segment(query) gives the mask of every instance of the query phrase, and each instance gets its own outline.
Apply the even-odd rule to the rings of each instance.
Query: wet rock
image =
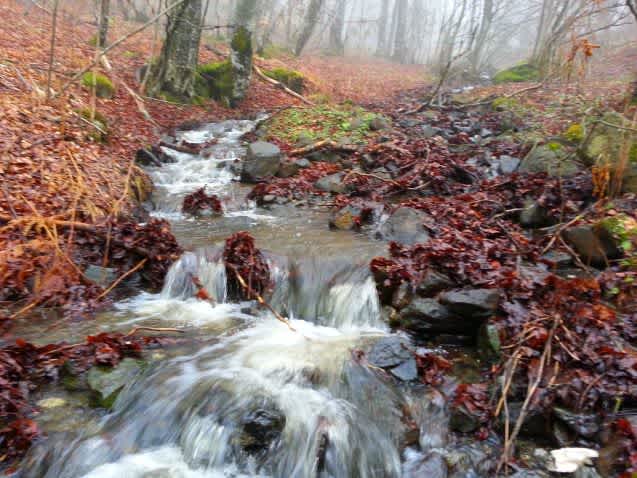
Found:
[[[147,149],[142,148],[142,149],[137,150],[135,157],[136,164],[143,166],[155,166],[157,167],[162,165],[162,161],[151,151]]]
[[[296,162],[287,160],[288,161],[282,161],[280,165],[279,169],[276,174],[277,177],[282,178],[288,178],[296,175],[300,169],[300,166]]]
[[[425,138],[431,138],[439,134],[440,133],[440,129],[428,124],[426,124],[422,126],[422,136]]]
[[[621,252],[617,247],[614,240],[606,233],[601,229],[596,229],[591,225],[582,225],[569,228],[563,233],[566,240],[580,257],[584,263],[602,267],[606,265],[609,260],[615,259],[621,256]]]
[[[399,326],[399,316],[397,310],[390,306],[383,306],[381,309],[381,317],[383,321],[393,327]]]
[[[322,191],[338,194],[342,194],[346,192],[347,188],[343,181],[344,173],[336,173],[324,177],[319,179],[315,184],[316,188]]]
[[[295,163],[299,168],[304,169],[308,168],[311,166],[311,162],[307,159],[305,158],[301,158],[297,160],[296,159]]]
[[[423,223],[426,217],[424,213],[411,208],[404,207],[400,207],[382,224],[379,230],[379,234],[383,239],[397,242],[408,245],[412,245],[418,243],[425,243],[429,241],[430,237],[423,227]]]
[[[107,287],[115,281],[119,276],[117,269],[113,268],[107,268],[95,265],[90,265],[84,270],[83,274],[87,279],[103,288]]]
[[[392,297],[392,306],[398,310],[402,309],[408,305],[411,301],[413,296],[413,290],[411,284],[404,282],[396,289]]]
[[[510,156],[504,155],[499,158],[498,169],[499,173],[505,175],[512,174],[517,171],[519,167],[521,162],[519,158],[512,157]]]
[[[67,401],[65,399],[57,397],[50,397],[38,401],[37,406],[43,409],[49,409],[63,407],[67,405]]]
[[[520,224],[526,228],[539,228],[545,226],[549,221],[547,212],[545,208],[535,201],[531,200],[526,200],[524,207],[520,214]]]
[[[375,343],[367,356],[368,362],[377,367],[384,368],[396,367],[413,358],[412,346],[408,339],[393,335],[391,336],[382,338]]]
[[[600,431],[601,425],[599,417],[594,414],[577,413],[561,407],[553,407],[553,413],[555,417],[578,435],[587,438],[593,438]]]
[[[449,426],[451,430],[461,433],[471,433],[477,431],[481,424],[477,417],[467,412],[462,407],[452,407],[449,422]]]
[[[456,290],[448,291],[441,294],[440,298],[440,302],[446,306],[451,312],[467,318],[487,318],[495,313],[498,307],[501,294],[498,289],[458,289]]]
[[[339,163],[341,160],[341,156],[333,151],[316,151],[307,155],[307,159],[313,162],[325,162],[333,164]]]
[[[391,127],[390,122],[385,118],[381,116],[377,116],[371,120],[369,124],[369,126],[370,130],[374,131],[378,131],[388,129]]]
[[[478,335],[478,349],[481,355],[486,358],[496,358],[500,356],[501,348],[501,344],[499,330],[496,325],[486,322],[481,325]]]
[[[330,227],[334,229],[347,230],[358,229],[360,217],[362,212],[360,208],[350,205],[348,205],[333,213],[330,218],[329,223]]]
[[[447,464],[442,455],[436,452],[431,452],[415,460],[410,461],[404,464],[402,476],[404,478],[447,478],[448,474]]]
[[[453,281],[446,275],[431,269],[430,269],[425,272],[422,279],[416,287],[416,293],[422,297],[431,297],[440,291],[450,288],[454,285]]]
[[[415,358],[412,358],[393,368],[389,370],[393,376],[402,381],[413,381],[418,379],[418,373],[417,366]]]
[[[531,173],[545,173],[551,176],[558,177],[556,176],[567,177],[572,176],[578,173],[581,168],[576,162],[567,158],[565,153],[561,147],[550,144],[551,145],[544,145],[534,148],[520,164],[519,171]]]
[[[532,409],[528,410],[521,427],[520,432],[520,437],[527,437],[531,439],[540,439],[551,440],[551,435],[550,422],[547,416]],[[522,402],[509,402],[508,406],[509,418],[509,423],[513,424],[517,422],[522,406]],[[502,412],[498,418],[498,426],[500,430],[504,430],[505,424],[505,416]]]
[[[543,255],[541,259],[550,263],[551,267],[563,268],[571,266],[573,262],[573,258],[569,253],[565,252],[552,250]]]
[[[272,442],[278,439],[285,425],[286,420],[284,415],[277,410],[269,409],[259,409],[249,413],[243,418],[242,425],[242,431],[240,439],[241,446],[249,453],[254,453],[267,450]]]
[[[448,466],[449,474],[449,478],[480,478],[494,475],[492,471],[499,457],[499,452],[493,444],[488,441],[484,441],[467,445],[462,445],[450,450],[446,450],[443,454]]]
[[[135,378],[143,369],[144,362],[130,358],[125,358],[115,368],[99,366],[91,367],[87,378],[89,387],[94,392],[93,403],[94,405],[105,408],[111,408],[121,390]]]
[[[415,333],[430,334],[458,334],[471,335],[476,332],[479,325],[453,315],[448,308],[435,299],[431,298],[415,298],[411,303],[400,312],[400,325],[406,329]]]
[[[261,141],[252,143],[248,146],[247,157],[242,163],[241,176],[242,181],[251,183],[258,182],[268,177],[273,176],[278,172],[281,162],[281,152],[277,145]]]

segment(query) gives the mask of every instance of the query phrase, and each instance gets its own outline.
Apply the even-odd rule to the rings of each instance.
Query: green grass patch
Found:
[[[350,143],[365,143],[374,133],[369,124],[380,115],[357,107],[319,105],[311,108],[293,108],[282,112],[271,119],[265,125],[269,139],[277,139],[289,144],[297,142],[300,138],[313,141],[331,140],[336,141],[347,139]]]
[[[304,88],[305,78],[300,72],[284,68],[275,68],[273,69],[264,71],[265,75],[283,84],[293,91],[298,93],[302,93]]]
[[[92,89],[95,86],[97,96],[101,98],[112,98],[115,92],[115,87],[109,78],[102,74],[92,72],[88,72],[83,75],[81,80],[82,86],[88,89]]]
[[[563,136],[569,141],[576,143],[581,143],[585,139],[585,135],[583,126],[578,123],[574,123],[568,127]]]
[[[496,74],[493,80],[495,84],[517,82],[538,81],[540,76],[539,69],[533,65],[527,63],[519,65],[501,71]]]

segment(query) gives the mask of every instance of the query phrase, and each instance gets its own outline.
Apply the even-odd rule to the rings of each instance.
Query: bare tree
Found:
[[[408,7],[409,7],[408,0],[396,0],[395,11],[395,28],[394,45],[392,57],[395,60],[401,62],[405,62],[408,54],[407,41],[407,29]]]
[[[635,0],[626,0],[626,5],[629,9],[635,18],[636,21],[637,19],[637,1]]]
[[[107,41],[109,24],[110,16],[109,12],[110,8],[110,0],[100,0],[99,24],[98,37],[98,47],[103,48],[107,46]]]
[[[295,55],[299,56],[307,44],[317,24],[324,1],[322,0],[310,0],[301,30],[297,39],[294,51]]]
[[[389,10],[389,4],[390,0],[382,0],[381,14],[379,19],[378,38],[378,44],[376,54],[379,56],[387,56],[387,33],[390,19]]]
[[[345,47],[343,38],[343,34],[345,23],[346,8],[347,4],[346,0],[336,0],[336,7],[334,11],[330,26],[329,39],[329,48],[332,53],[343,56]]]

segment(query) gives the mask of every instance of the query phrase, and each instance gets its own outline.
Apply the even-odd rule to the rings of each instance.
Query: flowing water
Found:
[[[381,317],[375,286],[368,269],[369,259],[384,252],[386,245],[353,233],[328,231],[326,213],[282,206],[263,211],[244,199],[248,189],[235,181],[232,164],[245,153],[239,138],[255,125],[248,121],[227,121],[180,134],[190,142],[205,142],[215,137],[217,143],[196,156],[166,150],[176,161],[150,170],[156,185],[152,215],[169,218],[180,242],[189,250],[170,270],[161,294],[141,293],[122,302],[98,320],[104,330],[127,330],[138,324],[184,328],[193,340],[192,345],[148,356],[149,366],[125,387],[108,415],[87,414],[67,427],[50,427],[48,439],[34,450],[19,475],[31,478],[116,478],[365,477],[421,477],[424,470],[442,469],[431,466],[430,453],[446,445],[447,431],[444,402],[396,384],[363,361],[358,353],[389,333]],[[253,304],[227,302],[225,269],[220,259],[222,240],[238,230],[248,230],[256,238],[257,246],[266,251],[275,280],[269,302],[292,322],[293,330]],[[182,196],[202,186],[222,197],[226,209],[223,217],[194,220],[179,213]],[[193,298],[192,274],[198,276],[216,304]],[[421,429],[413,448],[403,447],[410,419]],[[429,477],[447,476],[441,472],[429,471]]]

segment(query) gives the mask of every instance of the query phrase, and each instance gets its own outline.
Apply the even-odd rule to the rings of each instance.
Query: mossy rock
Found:
[[[110,409],[113,405],[121,390],[143,371],[146,365],[143,361],[130,358],[125,358],[115,367],[95,366],[90,369],[87,376],[88,385],[93,392],[92,404],[95,406]]]
[[[540,73],[538,68],[531,64],[525,63],[501,71],[496,74],[493,79],[494,83],[497,84],[517,82],[522,82],[537,81],[540,77]]]
[[[294,144],[300,142],[309,143],[324,140],[330,140],[338,142],[345,141],[349,144],[364,144],[370,136],[377,134],[372,127],[372,123],[383,117],[358,107],[318,105],[310,108],[291,108],[274,116],[263,125],[266,131],[266,140],[276,139],[289,144]]]
[[[89,108],[83,108],[76,111],[81,117],[95,126],[88,134],[89,137],[95,141],[100,142],[106,142],[108,139],[109,131],[107,118],[97,110],[94,111]]]
[[[265,75],[283,84],[293,91],[294,91],[300,94],[303,92],[304,88],[305,79],[303,75],[297,71],[291,70],[284,68],[276,68],[265,71]]]
[[[577,174],[581,169],[579,165],[574,161],[567,158],[566,152],[561,144],[552,142],[545,145],[541,145],[534,148],[521,163],[519,169],[520,172],[536,173],[544,173],[554,177],[568,177]]]
[[[88,89],[95,87],[96,95],[100,98],[105,98],[107,99],[112,98],[116,91],[114,85],[108,77],[99,73],[87,72],[82,77],[82,86]]]
[[[220,101],[229,106],[232,98],[234,82],[234,72],[230,60],[220,62],[216,62],[200,65],[197,70],[197,76],[195,89],[198,97],[211,98]]]

